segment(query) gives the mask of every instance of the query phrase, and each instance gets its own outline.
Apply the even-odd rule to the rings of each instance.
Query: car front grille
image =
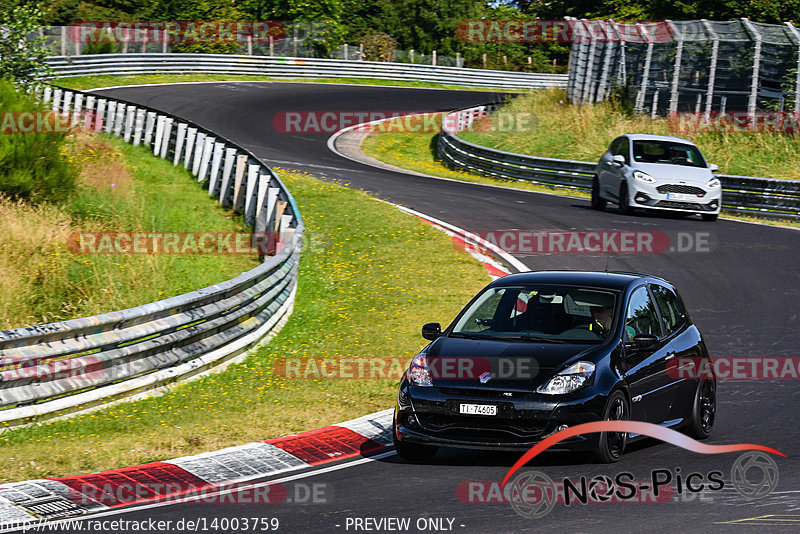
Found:
[[[477,416],[434,414],[417,414],[418,419],[421,426],[444,437],[455,439],[474,440],[520,438],[535,438],[543,432],[546,422],[534,420],[497,418],[492,416]]]
[[[663,200],[665,201],[660,201],[654,206],[658,207],[698,211],[708,211],[705,205],[696,203],[682,202],[671,201]]]
[[[666,184],[656,187],[657,191],[662,194],[671,193],[689,194],[696,195],[705,195],[706,192],[702,189],[694,186],[679,184]]]
[[[491,398],[507,399],[520,397],[526,394],[525,392],[516,391],[510,392],[495,389],[481,388],[477,388],[465,389],[441,387],[437,389],[443,394],[448,395],[464,396],[473,397],[477,396]]]

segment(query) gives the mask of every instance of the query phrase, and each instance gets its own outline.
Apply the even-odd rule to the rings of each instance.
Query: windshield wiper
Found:
[[[451,333],[449,337],[457,338],[476,339],[484,340],[487,339],[491,339],[495,336],[488,335],[484,335],[477,333],[471,333],[455,332]]]

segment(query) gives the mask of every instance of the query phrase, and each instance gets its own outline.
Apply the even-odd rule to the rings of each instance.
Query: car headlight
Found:
[[[706,186],[709,189],[713,189],[718,188],[722,185],[721,184],[720,180],[717,178],[711,178],[713,179],[709,180]]]
[[[595,366],[592,362],[579,361],[559,373],[543,385],[537,389],[537,393],[550,394],[564,394],[572,392],[583,386],[593,375],[595,370]]]
[[[408,377],[410,384],[418,386],[431,387],[432,383],[431,377],[427,367],[427,361],[425,353],[421,353],[413,358],[408,370]]]
[[[653,177],[643,172],[639,171],[634,171],[632,174],[633,178],[639,181],[646,183],[654,183],[657,181]]]

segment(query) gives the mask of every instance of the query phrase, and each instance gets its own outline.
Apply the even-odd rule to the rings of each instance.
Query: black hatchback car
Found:
[[[681,429],[698,440],[707,437],[714,423],[716,406],[716,379],[688,375],[675,368],[674,362],[702,363],[709,358],[702,336],[690,318],[675,288],[663,278],[638,273],[576,272],[535,272],[510,275],[496,280],[479,293],[443,332],[437,323],[425,324],[421,334],[432,342],[415,357],[401,379],[392,430],[397,453],[404,458],[422,460],[431,458],[440,446],[504,450],[525,449],[566,427],[597,420],[637,420]],[[622,433],[605,432],[572,437],[557,444],[560,450],[592,452],[598,462],[613,462],[620,458],[628,441],[638,436]]]

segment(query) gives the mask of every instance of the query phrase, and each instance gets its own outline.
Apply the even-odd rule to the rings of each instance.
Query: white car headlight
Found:
[[[537,393],[550,394],[565,394],[576,390],[584,385],[594,373],[595,369],[595,365],[591,362],[579,361],[559,373],[543,385],[537,389]]]
[[[717,178],[711,178],[706,185],[707,188],[712,189],[718,188],[722,185],[721,184],[720,180]]]
[[[428,370],[427,363],[426,354],[422,353],[413,358],[410,364],[407,374],[410,384],[418,386],[428,387],[432,386],[432,382],[430,374]]]
[[[632,174],[633,178],[639,181],[646,183],[654,183],[657,181],[653,177],[643,172],[639,171],[634,171]]]

